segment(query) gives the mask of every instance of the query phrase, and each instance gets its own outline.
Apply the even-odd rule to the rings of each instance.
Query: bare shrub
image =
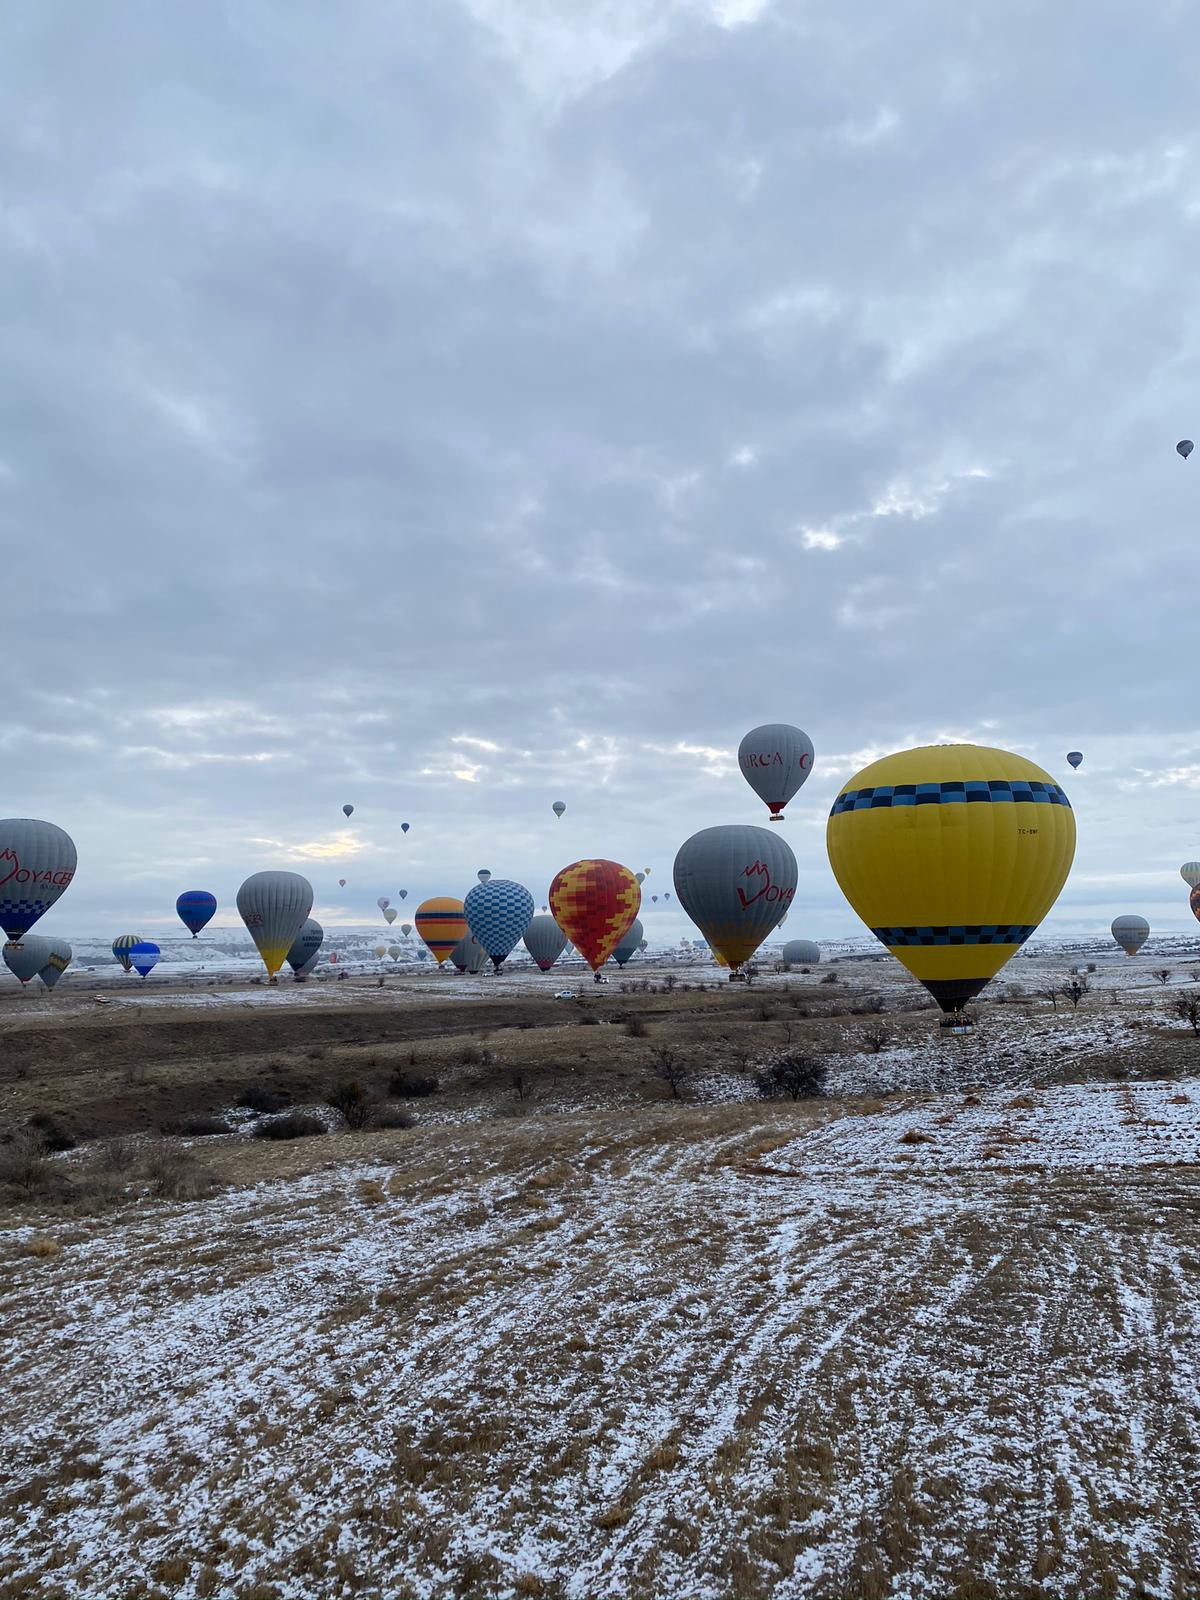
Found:
[[[371,1122],[374,1110],[373,1101],[360,1083],[354,1080],[344,1080],[330,1087],[325,1098],[325,1103],[341,1117],[344,1126],[348,1129],[358,1131],[365,1129]]]
[[[28,1194],[44,1186],[48,1177],[45,1145],[34,1130],[22,1129],[0,1147],[0,1184],[16,1188]]]
[[[830,971],[821,976],[820,983],[824,985],[830,985],[837,984],[839,980],[837,973]]]
[[[1171,977],[1173,971],[1169,968],[1161,968],[1153,970],[1153,975],[1162,985],[1166,985]]]
[[[1177,999],[1173,1004],[1172,1009],[1175,1014],[1190,1026],[1195,1036],[1200,1036],[1200,997],[1188,996]]]
[[[801,1098],[815,1098],[824,1095],[828,1068],[822,1059],[802,1052],[788,1052],[777,1057],[756,1074],[756,1084],[761,1097],[770,1098],[786,1095],[795,1101]]]
[[[513,1069],[509,1075],[509,1082],[518,1101],[524,1102],[532,1092],[532,1083],[526,1071],[519,1067]]]
[[[273,1114],[281,1111],[291,1103],[291,1095],[285,1091],[262,1083],[250,1083],[242,1092],[237,1101],[237,1106],[249,1109],[259,1114]]]
[[[889,1038],[889,1030],[883,1023],[877,1023],[864,1028],[859,1036],[861,1041],[868,1053],[879,1054],[887,1043]]]
[[[1050,1001],[1054,1010],[1057,1011],[1057,1002],[1060,992],[1058,988],[1052,985],[1035,991],[1038,997]]]
[[[1060,988],[1061,995],[1072,1004],[1073,1011],[1076,1011],[1081,1000],[1089,990],[1089,986],[1086,976],[1078,974]]]
[[[255,1138],[278,1141],[325,1134],[327,1130],[323,1121],[318,1117],[309,1113],[293,1112],[286,1115],[261,1118],[256,1124],[253,1131]]]
[[[49,1153],[57,1153],[74,1149],[77,1142],[73,1134],[50,1113],[37,1113],[29,1117],[27,1125],[30,1131],[41,1140],[44,1149]]]
[[[163,1130],[185,1138],[216,1136],[231,1133],[229,1125],[222,1119],[210,1113],[202,1113],[183,1118]]]
[[[104,1141],[98,1153],[96,1164],[100,1171],[112,1173],[121,1173],[130,1171],[138,1160],[141,1148],[137,1139],[130,1135],[118,1135]]]
[[[425,1098],[438,1093],[440,1085],[438,1079],[434,1075],[402,1071],[397,1071],[389,1080],[388,1093],[401,1098]]]
[[[921,1144],[934,1143],[935,1141],[931,1134],[914,1128],[909,1128],[901,1137],[899,1143],[910,1146]]]
[[[648,1026],[643,1018],[636,1016],[631,1016],[626,1020],[624,1030],[627,1036],[634,1038],[646,1038],[649,1034]]]
[[[152,1193],[159,1198],[175,1200],[193,1200],[209,1194],[215,1185],[208,1171],[187,1152],[176,1145],[164,1141],[148,1149],[140,1164],[140,1171],[148,1181]]]
[[[660,1045],[652,1049],[652,1069],[654,1076],[669,1087],[673,1099],[680,1099],[680,1089],[686,1085],[691,1076],[691,1069],[668,1045]]]
[[[597,1015],[589,1011],[585,1011],[579,1018],[579,1025],[599,1025],[600,1019]]]
[[[390,1130],[411,1128],[416,1125],[416,1119],[401,1107],[382,1105],[375,1110],[372,1123],[375,1128]]]
[[[58,1240],[46,1235],[33,1235],[23,1241],[19,1248],[19,1253],[23,1256],[38,1259],[49,1259],[58,1255],[61,1251],[61,1245]]]

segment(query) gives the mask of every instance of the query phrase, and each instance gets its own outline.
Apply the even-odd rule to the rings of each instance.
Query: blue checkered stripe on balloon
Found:
[[[501,961],[508,955],[525,932],[533,915],[534,905],[532,896],[524,886],[507,880],[492,880],[471,889],[465,898],[464,911],[471,933],[494,961]]]
[[[836,798],[831,811],[833,817],[849,811],[930,804],[981,803],[1028,803],[1070,806],[1069,799],[1058,785],[1038,780],[960,780],[953,781],[874,786],[845,792]]]
[[[17,938],[28,930],[49,908],[48,903],[24,898],[16,898],[8,900],[0,900],[0,925],[8,932],[10,937]]]
[[[875,928],[871,930],[875,937],[887,946],[982,945],[1022,944],[1033,934],[1037,925],[1009,925],[896,926]]]

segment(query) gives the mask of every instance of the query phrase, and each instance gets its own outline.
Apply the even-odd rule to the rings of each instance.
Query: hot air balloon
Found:
[[[128,953],[131,947],[140,942],[140,936],[126,933],[119,936],[112,944],[112,953],[127,974],[132,969],[132,965]]]
[[[176,904],[176,911],[181,920],[195,938],[213,917],[217,908],[217,900],[210,892],[193,890],[185,892],[178,897]]]
[[[4,962],[23,985],[27,984],[46,966],[51,954],[52,940],[40,936],[27,934],[23,938],[6,942],[2,951]]]
[[[523,935],[523,941],[527,950],[541,971],[548,972],[566,947],[567,937],[551,915],[538,915],[533,917]]]
[[[348,818],[353,814],[355,808],[353,804],[346,803],[342,807],[343,814]]]
[[[451,961],[459,973],[478,974],[487,963],[488,955],[485,949],[469,932],[464,938],[457,942],[451,954]]]
[[[305,921],[289,949],[285,959],[292,969],[298,981],[310,971],[314,965],[324,938],[323,926],[315,919],[309,917]]]
[[[1066,759],[1073,769],[1077,769],[1080,765],[1083,759],[1082,752],[1076,751],[1071,751],[1067,753]]]
[[[410,823],[406,821],[401,824],[402,833],[405,834],[410,830]]]
[[[389,907],[383,913],[385,919],[389,926],[394,923],[398,915],[397,909]]]
[[[387,947],[383,943],[374,947],[374,952],[377,957],[381,959],[385,957],[387,952]]]
[[[598,973],[635,920],[641,903],[641,891],[631,870],[618,863],[601,858],[581,860],[561,869],[550,884],[549,901],[554,919],[594,972]]]
[[[60,939],[51,939],[50,944],[50,953],[46,963],[37,974],[47,989],[52,991],[72,960],[73,952],[70,944]]]
[[[613,949],[612,958],[619,967],[623,967],[637,952],[645,947],[642,922],[636,918]]]
[[[405,922],[401,926],[402,935],[407,939],[412,934],[412,924]]]
[[[69,835],[55,824],[33,819],[7,819],[0,822],[0,926],[11,940],[19,940],[58,899],[72,881],[77,863],[76,848]]]
[[[811,941],[798,939],[787,942],[783,947],[782,958],[784,962],[802,966],[812,966],[819,963],[821,954],[819,945]]]
[[[738,762],[743,776],[754,791],[767,805],[773,822],[783,821],[783,809],[807,779],[812,769],[814,754],[813,745],[807,734],[792,725],[778,723],[757,727],[745,735],[739,747]]]
[[[1067,796],[1045,771],[1020,755],[975,745],[939,745],[902,751],[870,764],[847,783],[833,805],[827,827],[827,849],[834,874],[851,905],[875,935],[927,989],[946,1013],[958,1012],[1020,948],[1054,904],[1069,871],[1075,848],[1075,821]]]
[[[492,875],[489,869],[483,868],[478,871],[477,876],[480,884],[487,884],[490,880]]]
[[[397,945],[389,945],[387,948],[387,955],[396,963],[403,952],[401,947]]]
[[[161,955],[161,951],[157,944],[151,941],[140,941],[129,950],[130,959],[134,969],[144,980],[157,963]]]
[[[421,903],[414,914],[418,934],[440,966],[452,953],[459,942],[468,935],[462,900],[451,897],[435,897]]]
[[[643,938],[640,942],[639,949],[643,954],[648,948],[648,940]]]
[[[642,870],[643,878],[650,875],[652,869],[648,866],[645,866]]]
[[[1180,868],[1180,874],[1189,889],[1195,888],[1200,882],[1200,861],[1187,861]]]
[[[559,800],[554,802],[551,808],[556,817],[560,818],[565,812],[566,806],[563,801]]]
[[[669,901],[671,897],[670,892],[664,892],[663,898],[664,902]]]
[[[390,905],[390,897],[382,896],[377,899],[377,905],[380,910],[386,912],[386,911]]]
[[[1194,447],[1193,441],[1189,439],[1184,439],[1177,442],[1176,449],[1183,459],[1187,459],[1193,451]]]
[[[750,958],[777,924],[794,898],[798,873],[795,856],[781,837],[759,827],[733,825],[705,828],[687,840],[676,855],[673,874],[675,890],[684,909],[715,950],[724,956],[734,971]]]
[[[339,887],[344,888],[346,885],[347,880],[343,878],[338,880]]]
[[[471,889],[464,900],[464,911],[470,931],[487,952],[497,970],[523,935],[533,915],[534,905],[532,897],[525,887],[509,880],[488,880]]]
[[[273,980],[311,911],[313,896],[312,885],[301,875],[284,871],[263,871],[251,875],[237,891],[237,908],[261,955],[270,976]]]
[[[1129,957],[1135,956],[1146,941],[1150,932],[1150,925],[1144,918],[1135,914],[1127,914],[1116,917],[1110,927],[1113,938]]]
[[[398,892],[400,900],[403,900],[407,898],[408,890],[402,887]]]
[[[1200,888],[1194,888],[1189,895],[1189,906],[1195,916],[1200,920]]]
[[[639,886],[645,881],[645,871],[640,871],[635,874],[635,879]]]

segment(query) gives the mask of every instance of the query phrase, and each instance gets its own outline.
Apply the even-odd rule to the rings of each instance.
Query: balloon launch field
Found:
[[[737,986],[661,962],[566,1001],[537,973],[199,990],[167,985],[97,1005],[86,990],[44,1007],[17,993],[0,1008],[5,1115],[15,1126],[37,1117],[75,1147],[3,1170],[6,1449],[0,1464],[0,1593],[89,1597],[104,1594],[307,1596],[886,1595],[1000,1594],[1017,1573],[1026,1593],[1188,1594],[1198,1584],[1200,1240],[1200,1043],[1177,1006],[1200,991],[1189,966],[1095,955],[1080,1005],[1036,997],[1068,983],[1077,955],[1046,949],[1021,963],[1021,990],[980,1005],[975,1033],[949,1036],[898,963],[852,959]],[[824,1067],[824,1095],[762,1099],[757,1074],[797,1054]],[[362,1086],[372,1125],[356,1130],[327,1102],[350,1081]],[[255,1137],[281,1118],[308,1118],[305,1137]]]

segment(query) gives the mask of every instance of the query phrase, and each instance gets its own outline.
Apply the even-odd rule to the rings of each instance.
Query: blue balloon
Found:
[[[477,885],[468,892],[464,902],[464,912],[470,932],[491,958],[497,970],[523,936],[533,917],[534,901],[529,891],[520,884],[507,880],[491,879]]]
[[[127,954],[133,967],[144,979],[157,963],[161,953],[157,944],[149,941],[141,941],[128,949]]]
[[[176,909],[180,918],[195,938],[213,917],[217,908],[217,901],[214,895],[206,891],[186,891],[177,898]]]

